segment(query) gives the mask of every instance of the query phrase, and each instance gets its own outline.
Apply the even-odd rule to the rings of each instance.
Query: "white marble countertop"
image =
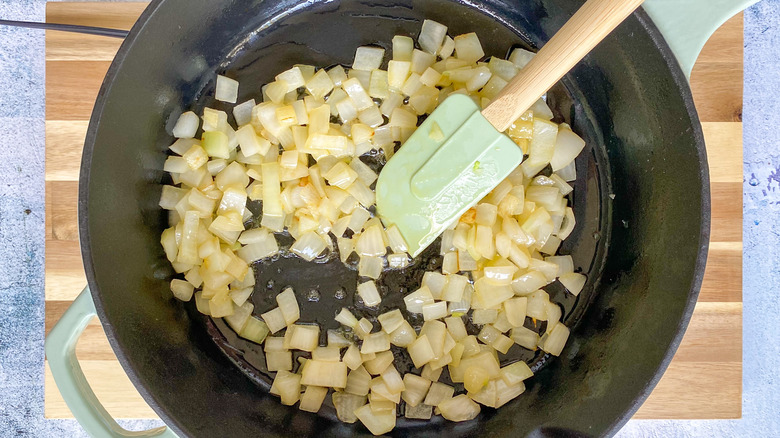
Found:
[[[48,420],[43,417],[44,251],[44,99],[45,93],[44,36],[42,31],[0,27],[0,436],[87,436],[74,420]],[[763,0],[745,13],[744,178],[743,346],[743,418],[739,420],[633,420],[617,435],[623,437],[683,437],[780,436],[780,375],[780,187],[780,73],[780,0]],[[0,0],[0,17],[7,19],[44,21],[45,0]],[[146,421],[121,421],[124,426],[139,430],[159,423]]]

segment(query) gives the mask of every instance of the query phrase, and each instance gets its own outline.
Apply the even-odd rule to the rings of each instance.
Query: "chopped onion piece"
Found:
[[[570,334],[570,329],[561,323],[555,325],[550,334],[546,336],[546,339],[541,342],[540,347],[542,350],[555,356],[559,356]]]
[[[178,119],[172,131],[173,136],[177,138],[193,138],[197,132],[200,124],[200,119],[193,111],[189,111],[182,114]]]
[[[427,335],[421,335],[406,348],[413,362],[415,367],[420,368],[435,358],[434,352],[428,339]]]
[[[238,94],[239,82],[235,80],[218,74],[216,82],[215,99],[221,101],[231,103],[236,103]]]
[[[550,283],[542,272],[530,271],[514,279],[512,283],[512,288],[517,295],[527,295]]]
[[[249,302],[245,302],[239,306],[234,308],[234,314],[224,317],[225,322],[238,334],[247,322],[251,315],[254,309],[254,305]]]
[[[463,358],[459,366],[457,367],[450,366],[449,368],[451,380],[455,383],[459,383],[464,381],[465,371],[472,366],[476,366],[484,368],[487,372],[490,379],[499,377],[500,373],[500,369],[499,364],[495,356],[491,353],[487,351],[482,351],[482,352]]]
[[[346,386],[343,390],[347,393],[365,397],[369,393],[370,383],[372,379],[371,375],[366,371],[364,367],[360,366],[348,373]]]
[[[527,316],[539,320],[547,320],[547,305],[549,302],[549,295],[543,290],[534,291],[528,298],[527,309],[526,308]]]
[[[375,356],[372,359],[364,360],[364,365],[366,369],[370,374],[374,375],[378,375],[382,372],[393,362],[394,358],[393,354],[390,350],[386,350],[375,354],[371,353],[372,356]]]
[[[574,228],[576,223],[572,208],[567,207],[565,210],[564,217],[561,227],[558,233],[558,239],[564,240],[569,237]]]
[[[401,325],[390,334],[390,342],[394,345],[405,348],[409,345],[416,340],[416,332],[408,322],[404,320]]]
[[[275,377],[272,388],[281,398],[281,402],[283,405],[292,406],[299,400],[301,391],[301,376],[285,370],[280,370]]]
[[[382,62],[384,56],[385,50],[379,47],[367,46],[362,46],[357,48],[352,68],[356,70],[361,70],[370,71],[378,69]]]
[[[337,388],[345,388],[347,380],[347,366],[342,362],[329,362],[325,361],[309,360],[306,363],[301,372],[301,384]]]
[[[358,326],[358,319],[346,308],[342,308],[339,314],[336,315],[335,320],[345,326],[349,327],[353,329]]]
[[[403,376],[403,383],[405,387],[401,395],[404,401],[410,406],[414,407],[419,405],[425,398],[431,385],[431,381],[416,375],[408,373]]]
[[[315,386],[307,386],[305,391],[300,400],[299,409],[305,411],[314,413],[318,412],[328,392],[327,388]]]
[[[435,301],[428,286],[423,286],[419,289],[403,298],[408,312],[415,313],[422,313],[423,305],[427,304],[431,304]]]
[[[371,404],[367,404],[359,408],[355,409],[354,414],[373,435],[381,435],[390,432],[395,427],[396,421],[396,414],[395,410],[380,412],[371,411]]]
[[[177,279],[173,279],[170,284],[170,289],[176,298],[182,301],[190,301],[193,295],[194,291],[194,287],[188,282],[183,280]]]
[[[277,303],[285,321],[286,325],[291,325],[299,319],[300,315],[299,305],[292,288],[288,287],[282,292],[276,296]]]
[[[400,91],[407,79],[411,71],[411,61],[401,61],[391,60],[388,64],[388,83],[390,91]],[[403,100],[402,96],[398,96]]]
[[[327,332],[327,337],[328,347],[334,347],[339,349],[349,347],[352,343],[344,337],[338,330],[333,329],[329,329]]]
[[[444,401],[439,404],[438,409],[444,418],[451,421],[466,421],[474,419],[480,412],[480,406],[472,400],[466,394],[461,394],[450,399]]]
[[[407,403],[405,409],[404,417],[410,419],[414,419],[429,420],[432,416],[432,412],[433,408],[431,406],[420,404],[417,406],[412,406]]]
[[[283,351],[269,351],[265,353],[266,361],[266,366],[269,372],[285,371],[292,371],[292,355],[290,351],[285,350]]]
[[[250,316],[243,327],[238,333],[242,338],[246,339],[259,344],[263,342],[269,332],[267,325],[261,320],[253,316]]]
[[[375,307],[381,303],[381,297],[376,287],[376,284],[372,281],[362,283],[357,286],[357,291],[358,295],[362,298],[365,305],[369,307]]]
[[[387,255],[388,267],[396,269],[401,269],[406,268],[409,264],[409,257],[407,253],[395,253]]]
[[[494,309],[478,309],[473,311],[471,319],[473,324],[481,325],[493,323],[496,319],[498,315],[498,311]]]
[[[576,296],[580,293],[585,284],[586,280],[587,279],[585,275],[578,273],[571,272],[560,276],[558,280],[564,285],[569,292]]]
[[[389,338],[387,334],[383,332],[368,334],[363,341],[361,349],[361,354],[377,353],[383,351],[389,350],[390,346]]]
[[[291,247],[289,250],[307,261],[311,261],[322,253],[327,248],[327,244],[320,235],[313,231],[310,231],[299,237]]]
[[[447,27],[433,20],[424,20],[420,34],[418,38],[418,42],[423,50],[434,55],[438,53],[441,47],[447,32]]]
[[[369,320],[365,318],[361,318],[358,323],[354,329],[355,333],[360,339],[364,339],[373,329],[373,324]],[[370,354],[368,353],[360,353],[363,354]]]
[[[447,303],[443,301],[439,301],[439,302],[427,304],[422,305],[422,313],[425,321],[433,320],[442,318],[447,316]]]
[[[380,323],[384,332],[390,334],[401,326],[405,320],[400,310],[395,308],[394,310],[384,313],[378,316],[378,320]]]
[[[283,315],[280,308],[277,307],[268,312],[262,314],[261,317],[268,327],[271,333],[274,334],[283,328],[287,325]]]
[[[351,370],[355,370],[362,366],[363,360],[359,351],[359,349],[355,344],[351,344],[348,348],[343,357],[342,360]]]
[[[374,279],[378,279],[380,277],[383,267],[383,261],[381,257],[364,256],[360,258],[358,266],[358,275]]]

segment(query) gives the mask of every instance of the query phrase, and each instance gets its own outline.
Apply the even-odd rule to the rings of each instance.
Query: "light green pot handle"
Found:
[[[712,34],[724,23],[730,18],[759,0],[646,0],[643,7],[659,29],[675,55],[685,75],[689,78],[694,65],[703,47]]]
[[[89,289],[85,288],[79,295],[47,336],[45,343],[45,351],[54,380],[64,400],[76,419],[89,435],[96,438],[148,437],[167,438],[179,438],[171,429],[164,427],[138,432],[128,431],[120,427],[101,404],[90,387],[77,360],[75,350],[78,339],[90,321],[97,314]]]

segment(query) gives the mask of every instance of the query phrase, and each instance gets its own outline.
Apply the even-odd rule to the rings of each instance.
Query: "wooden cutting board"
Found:
[[[674,359],[657,387],[634,417],[640,419],[732,419],[741,417],[742,356],[742,129],[743,27],[741,14],[724,25],[708,43],[693,73],[692,86],[706,137],[712,184],[712,230],[709,257],[703,287],[688,330]],[[45,273],[46,334],[86,284],[77,237],[77,189],[81,151],[92,107],[103,78],[121,42],[115,39],[55,32],[46,32],[46,267]],[[108,411],[116,418],[157,418],[129,381],[116,358],[96,318],[88,327],[77,346],[77,354],[88,380]],[[145,7],[145,3],[84,3],[47,3],[47,21],[129,29]],[[45,379],[45,417],[50,418],[73,418],[53,382],[47,363]]]

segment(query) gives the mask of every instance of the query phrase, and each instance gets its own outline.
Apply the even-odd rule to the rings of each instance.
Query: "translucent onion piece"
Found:
[[[225,317],[224,320],[235,332],[239,333],[244,326],[247,322],[251,315],[254,309],[254,305],[249,302],[244,302],[242,305],[234,308],[235,309],[233,314]]]
[[[368,404],[354,410],[354,414],[373,435],[381,435],[390,432],[395,427],[396,421],[396,415],[395,410],[382,412],[376,412],[372,411],[370,405]]]
[[[218,74],[216,82],[215,99],[221,101],[231,103],[236,103],[238,94],[239,82],[235,80]]]
[[[364,367],[360,366],[348,373],[346,386],[344,390],[347,393],[362,396],[368,395],[369,391],[370,383],[372,379],[371,375],[366,371]]]
[[[275,391],[281,398],[281,403],[284,405],[291,406],[299,400],[301,391],[301,376],[285,370],[280,370],[275,377],[273,384]]]
[[[390,334],[402,325],[405,320],[400,310],[395,308],[394,310],[384,313],[378,316],[378,320],[380,323],[384,332]]]
[[[381,303],[381,297],[378,291],[374,282],[371,281],[362,283],[357,286],[357,291],[358,295],[362,298],[365,305],[369,307],[375,307]]]
[[[447,316],[447,303],[443,301],[440,301],[435,303],[425,304],[422,307],[422,313],[425,321],[433,320],[442,318]]]
[[[569,292],[576,296],[580,293],[584,286],[587,278],[585,275],[578,273],[570,272],[559,277],[558,281],[559,280]]]
[[[370,374],[374,375],[378,375],[386,369],[394,360],[393,353],[389,351],[384,351],[374,354],[370,354],[375,357],[370,359],[364,360],[364,365],[366,369]]]
[[[188,301],[192,298],[194,291],[194,287],[188,282],[183,280],[177,279],[173,279],[170,284],[170,288],[174,296],[178,299],[182,301]]]
[[[328,390],[327,388],[315,386],[307,386],[305,391],[300,400],[299,409],[308,412],[314,413],[318,412],[327,394]]]
[[[268,312],[262,314],[261,317],[268,327],[271,333],[273,334],[286,327],[286,322],[282,314],[281,310],[277,307]]]
[[[434,359],[435,357],[432,347],[426,335],[421,335],[406,348],[413,362],[415,367],[420,368],[427,363]]]
[[[301,384],[337,388],[345,388],[347,380],[347,366],[342,362],[333,362],[310,360],[306,362],[301,373]]]
[[[408,312],[415,313],[422,313],[423,304],[431,304],[435,301],[428,286],[423,286],[419,289],[403,298]]]
[[[178,119],[172,131],[173,136],[177,138],[193,138],[197,132],[200,125],[200,119],[193,111],[189,111],[182,114]]]
[[[570,329],[560,323],[555,325],[552,331],[541,344],[540,347],[542,350],[555,356],[559,356],[570,334]]]
[[[358,275],[374,279],[378,279],[380,277],[383,267],[383,261],[381,257],[362,256],[358,264]]]
[[[465,394],[461,394],[439,404],[438,409],[441,414],[445,419],[458,422],[472,420],[479,414],[481,409],[478,404],[473,401]]]
[[[418,406],[424,399],[431,385],[431,381],[416,375],[408,373],[403,376],[403,381],[405,389],[402,393],[403,400],[410,406]]]
[[[292,288],[289,287],[275,297],[280,310],[287,325],[291,325],[299,319],[300,313],[299,305]]]
[[[422,49],[427,52],[433,54],[438,54],[447,33],[447,27],[439,23],[432,20],[424,20],[418,41]]]
[[[370,71],[378,69],[382,62],[384,56],[385,50],[379,47],[367,46],[362,46],[357,48],[352,68],[356,70],[361,70]]]
[[[416,340],[416,333],[412,327],[408,322],[404,320],[401,325],[390,334],[390,340],[392,344],[404,348],[406,347]]]
[[[259,344],[263,342],[269,332],[267,325],[261,320],[253,316],[250,316],[243,327],[238,333],[242,338],[246,339]]]
[[[299,237],[291,247],[289,250],[307,261],[311,261],[322,253],[327,248],[327,244],[320,235],[313,231],[310,231]]]

